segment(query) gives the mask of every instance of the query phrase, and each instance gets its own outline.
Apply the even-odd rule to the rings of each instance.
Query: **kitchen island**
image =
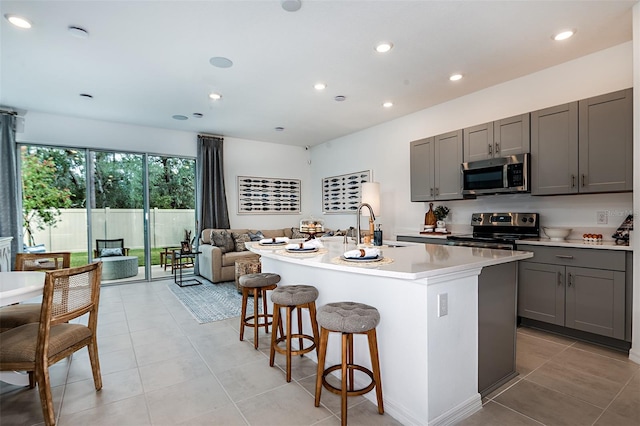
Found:
[[[262,271],[281,274],[281,285],[306,284],[315,286],[319,289],[318,307],[330,302],[351,301],[365,303],[378,308],[382,319],[377,328],[385,411],[404,424],[449,424],[460,420],[481,408],[481,398],[478,389],[478,277],[483,268],[509,263],[529,258],[531,254],[527,252],[409,243],[402,247],[382,246],[383,261],[368,263],[347,263],[339,258],[343,253],[354,248],[354,244],[345,244],[340,239],[323,239],[324,248],[311,254],[288,253],[281,247],[267,247],[254,243],[246,243],[250,250],[261,255]],[[355,362],[370,367],[366,338],[357,335],[354,340]],[[336,335],[330,335],[327,356],[327,365],[338,364],[340,357],[340,344]],[[307,354],[315,361],[315,352]]]

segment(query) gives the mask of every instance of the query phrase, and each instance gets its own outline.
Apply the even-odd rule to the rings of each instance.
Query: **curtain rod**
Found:
[[[214,137],[219,138],[225,138],[221,135],[217,135],[202,133],[198,133],[198,136]]]

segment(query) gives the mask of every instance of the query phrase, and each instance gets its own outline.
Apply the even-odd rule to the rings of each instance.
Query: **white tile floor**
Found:
[[[166,287],[169,281],[148,282],[102,287],[99,315],[99,352],[103,381],[103,390],[95,392],[86,348],[82,349],[71,358],[60,362],[50,368],[53,385],[52,391],[59,425],[211,425],[340,425],[340,402],[338,396],[323,391],[321,408],[314,407],[315,363],[306,358],[298,358],[293,362],[292,383],[286,383],[283,368],[284,356],[277,355],[275,368],[268,366],[269,335],[261,331],[260,351],[253,350],[252,333],[246,333],[244,342],[239,341],[239,318],[199,325]],[[37,390],[0,383],[0,425],[37,425],[43,422]],[[361,396],[349,400],[349,423],[355,425],[398,425],[392,417],[378,414],[376,406]]]
[[[99,341],[101,366],[104,386],[100,393],[94,390],[86,348],[78,352],[71,359],[62,361],[50,368],[58,425],[115,425],[119,426],[160,425],[339,425],[340,402],[338,396],[323,391],[321,408],[314,407],[315,363],[306,358],[297,358],[293,365],[292,382],[286,384],[281,355],[276,357],[277,368],[268,367],[269,337],[261,330],[260,351],[253,350],[252,333],[247,333],[245,342],[238,342],[239,318],[199,325],[166,287],[169,281],[102,287],[99,317]],[[483,400],[484,408],[463,421],[462,425],[594,425],[637,426],[640,422],[640,367],[618,352],[530,329],[520,329],[518,333],[517,368],[520,375]],[[0,425],[42,425],[42,416],[37,390],[0,383]],[[349,423],[353,425],[398,425],[389,415],[378,416],[375,405],[362,397],[349,399]]]

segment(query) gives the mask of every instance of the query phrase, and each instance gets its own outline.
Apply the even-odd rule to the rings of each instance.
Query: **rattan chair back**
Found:
[[[71,252],[50,252],[48,253],[17,253],[14,266],[14,271],[45,271],[61,269],[70,267],[71,259]]]

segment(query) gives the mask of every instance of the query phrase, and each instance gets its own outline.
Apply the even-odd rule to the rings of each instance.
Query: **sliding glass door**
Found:
[[[156,155],[29,145],[22,145],[20,151],[20,161],[23,183],[23,209],[25,236],[25,249],[29,251],[72,251],[72,265],[77,266],[99,257],[110,264],[102,282],[116,282],[171,277],[173,269],[172,250],[180,247],[182,241],[195,239],[195,160]],[[105,260],[114,250],[101,251],[105,243],[109,249],[120,246],[121,239],[125,258]]]

